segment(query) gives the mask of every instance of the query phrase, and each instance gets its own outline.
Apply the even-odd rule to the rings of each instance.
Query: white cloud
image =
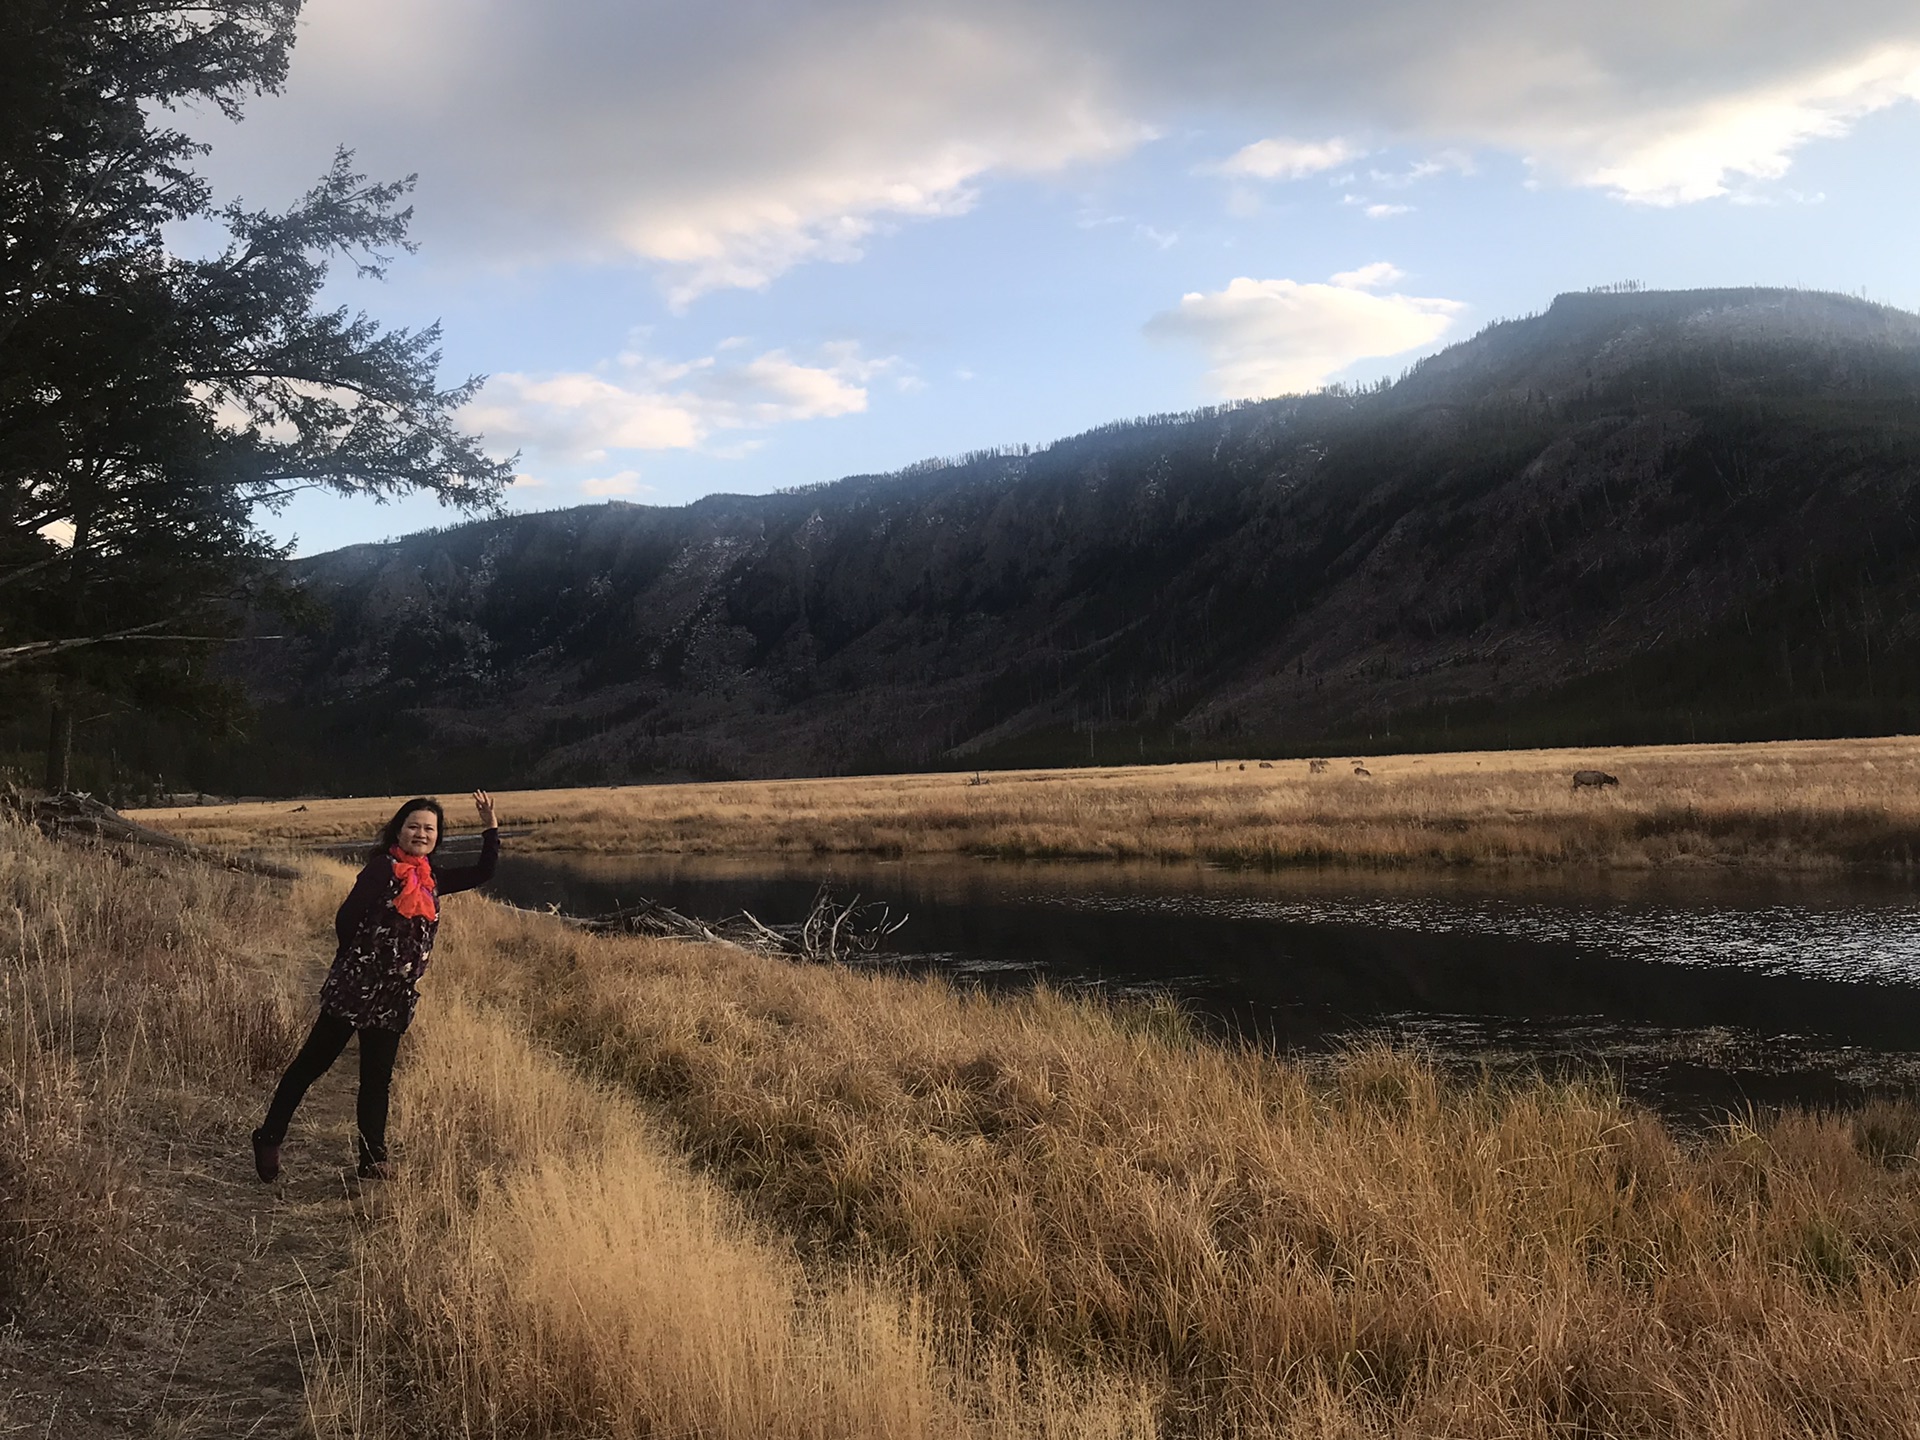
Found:
[[[714,434],[859,413],[867,408],[867,382],[895,367],[895,359],[868,359],[853,345],[826,346],[815,364],[804,364],[778,349],[739,363],[723,363],[713,356],[672,364],[632,352],[596,372],[573,372],[540,376],[512,373],[493,375],[478,398],[462,411],[461,422],[482,434],[494,449],[517,447],[553,461],[599,463],[615,452],[697,449]],[[594,484],[611,485],[632,473],[624,471]],[[588,491],[597,494],[628,493],[608,489]]]
[[[1366,218],[1373,220],[1381,220],[1412,212],[1416,208],[1410,205],[1396,203],[1376,202],[1364,195],[1349,193],[1342,196],[1341,205],[1359,209]]]
[[[1235,278],[1223,291],[1185,294],[1177,308],[1155,316],[1145,327],[1150,338],[1198,344],[1211,362],[1207,382],[1222,397],[1264,396],[1313,390],[1357,360],[1397,354],[1437,342],[1465,307],[1455,300],[1375,293],[1403,277],[1393,265],[1378,262],[1333,276],[1330,283],[1302,283],[1287,279]]]
[[[1263,179],[1294,180],[1340,167],[1367,154],[1365,149],[1344,138],[1314,142],[1275,137],[1249,144],[1225,161],[1211,168],[1217,173],[1230,176]]]
[[[263,201],[320,167],[334,142],[352,144],[372,174],[420,173],[420,233],[441,261],[459,252],[492,263],[633,259],[654,267],[677,304],[720,287],[760,287],[801,262],[854,259],[891,225],[965,212],[993,179],[1115,159],[1167,128],[1203,116],[1216,133],[1259,136],[1219,166],[1243,181],[1330,172],[1368,143],[1418,146],[1436,155],[1492,149],[1523,157],[1542,179],[1601,188],[1632,202],[1676,205],[1778,180],[1802,145],[1841,134],[1871,111],[1920,96],[1920,7],[1907,0],[1761,0],[1542,5],[1535,0],[1351,0],[1342,6],[1304,7],[1254,0],[926,0],[909,8],[879,0],[823,0],[751,10],[680,0],[549,0],[549,4],[473,6],[461,0],[308,0],[289,88],[231,134],[209,119],[225,181]]]
[[[1329,278],[1332,284],[1344,288],[1370,290],[1393,284],[1405,277],[1405,272],[1391,262],[1376,261],[1349,271],[1337,272]]]
[[[610,497],[630,495],[653,489],[641,484],[639,471],[631,469],[625,469],[608,476],[589,478],[581,481],[580,488],[585,495],[597,497]]]
[[[1370,169],[1368,177],[1372,183],[1389,188],[1404,188],[1446,173],[1469,175],[1475,173],[1476,167],[1471,156],[1465,152],[1457,150],[1444,150],[1428,158],[1416,161],[1399,171],[1383,171],[1377,168]]]
[[[1891,46],[1848,63],[1791,76],[1745,94],[1708,100],[1683,118],[1656,114],[1641,118],[1625,139],[1581,135],[1571,144],[1565,166],[1575,179],[1610,189],[1624,200],[1655,205],[1676,205],[1728,194],[1739,180],[1778,180],[1789,171],[1793,151],[1812,140],[1839,137],[1866,115],[1904,99],[1920,98],[1920,45]]]
[[[718,288],[759,288],[800,262],[852,260],[889,223],[965,212],[987,175],[1042,173],[1127,152],[1152,132],[1128,112],[1100,59],[1070,54],[1052,21],[1000,4],[979,13],[952,0],[909,12],[867,0],[737,10],[677,0],[639,7],[622,0],[560,0],[537,6],[474,7],[463,0],[310,0],[285,98],[257,103],[247,125],[219,137],[218,154],[232,161],[251,194],[284,182],[290,146],[324,160],[324,148],[345,141],[375,174],[418,172],[421,235],[443,256],[460,251],[506,263],[633,258],[655,265],[676,305]]]

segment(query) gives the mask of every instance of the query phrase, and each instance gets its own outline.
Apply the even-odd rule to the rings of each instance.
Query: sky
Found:
[[[445,378],[490,377],[462,419],[497,455],[520,454],[508,507],[527,511],[614,500],[676,506],[713,492],[760,493],[1019,442],[1039,444],[1112,420],[1387,376],[1496,320],[1542,311],[1557,293],[1630,280],[1655,288],[1758,284],[1833,289],[1920,310],[1920,7],[1907,0],[1612,0],[1180,0],[307,0],[289,82],[235,125],[199,116],[215,186],[258,206],[290,203],[344,144],[372,178],[417,174],[413,253],[377,282],[339,276],[328,297],[397,327],[443,324]],[[435,504],[301,495],[267,527],[306,554],[459,519]]]

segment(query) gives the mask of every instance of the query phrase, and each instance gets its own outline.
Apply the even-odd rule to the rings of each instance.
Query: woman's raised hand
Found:
[[[489,793],[483,790],[475,790],[472,794],[472,799],[483,829],[495,828],[497,824],[495,804]]]

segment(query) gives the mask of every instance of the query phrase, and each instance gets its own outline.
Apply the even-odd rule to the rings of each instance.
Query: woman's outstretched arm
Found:
[[[493,877],[500,848],[500,840],[494,803],[488,792],[477,790],[472,794],[476,812],[484,830],[481,852],[476,865],[439,869],[435,871],[437,893],[442,897],[485,884]]]

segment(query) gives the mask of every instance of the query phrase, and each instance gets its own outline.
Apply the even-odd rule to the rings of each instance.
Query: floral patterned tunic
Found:
[[[365,865],[335,918],[338,950],[320,993],[321,1011],[346,1020],[357,1028],[403,1032],[411,1021],[418,998],[417,983],[426,969],[438,927],[437,919],[401,915],[391,904],[402,888],[392,860],[384,854]],[[463,867],[433,867],[438,899],[482,885],[493,877],[499,851],[498,829],[485,830],[478,863]]]

